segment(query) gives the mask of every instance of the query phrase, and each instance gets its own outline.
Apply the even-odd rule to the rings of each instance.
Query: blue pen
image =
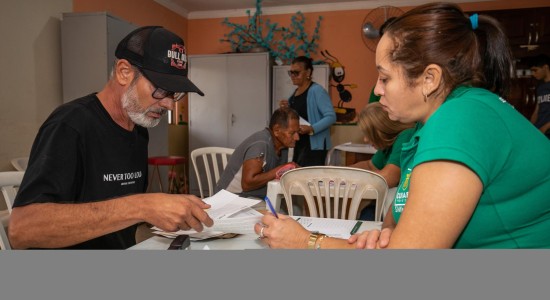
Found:
[[[278,215],[271,203],[268,197],[266,195],[264,199],[268,206],[270,210],[274,215],[277,219],[278,217]]]

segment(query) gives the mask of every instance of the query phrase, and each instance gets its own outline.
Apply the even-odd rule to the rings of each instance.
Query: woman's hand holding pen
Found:
[[[286,215],[279,214],[277,219],[273,214],[267,214],[262,219],[262,223],[257,223],[254,228],[256,233],[259,235],[263,234],[262,240],[271,248],[296,249],[306,249],[310,233],[296,221],[292,218]]]
[[[360,232],[362,233],[352,235],[348,240],[348,243],[352,244],[355,243],[357,249],[383,249],[388,246],[393,229],[388,227],[381,230],[375,230]]]

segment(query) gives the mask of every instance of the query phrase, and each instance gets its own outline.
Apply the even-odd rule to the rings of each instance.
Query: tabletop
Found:
[[[200,241],[191,241],[190,250],[236,250],[259,249],[268,249],[268,246],[261,241],[256,234],[247,234],[243,235],[239,235],[233,238],[227,239],[211,239]],[[128,250],[167,250],[173,239],[160,236],[154,236],[141,242],[132,247],[128,248]],[[380,229],[382,223],[378,222],[364,221],[357,232],[361,232],[367,230]]]

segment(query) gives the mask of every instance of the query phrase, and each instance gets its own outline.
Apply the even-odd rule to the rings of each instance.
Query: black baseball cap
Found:
[[[147,79],[151,81],[154,85],[167,91],[179,93],[182,92],[195,92],[204,97],[203,92],[188,79],[188,64],[186,50],[183,39],[171,32],[160,26],[145,26],[137,29],[128,34],[118,45],[114,55],[119,59],[126,59],[132,64],[138,67],[144,74]]]

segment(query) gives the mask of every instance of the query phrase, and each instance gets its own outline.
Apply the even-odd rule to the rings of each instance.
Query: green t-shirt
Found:
[[[483,185],[483,191],[471,218],[455,243],[454,248],[550,248],[550,141],[527,120],[503,99],[483,89],[462,86],[454,90],[443,104],[414,135],[409,143],[404,144],[402,151],[401,179],[392,209],[394,218],[398,221],[407,200],[411,173],[415,166],[425,162],[436,160],[447,160],[459,162],[467,166],[478,175]]]
[[[413,135],[416,129],[414,128],[409,128],[402,131],[397,137],[393,145],[386,149],[379,150],[375,153],[371,159],[372,162],[376,168],[380,169],[384,168],[388,164],[393,164],[400,167],[401,163],[401,154],[402,144],[409,141]]]

